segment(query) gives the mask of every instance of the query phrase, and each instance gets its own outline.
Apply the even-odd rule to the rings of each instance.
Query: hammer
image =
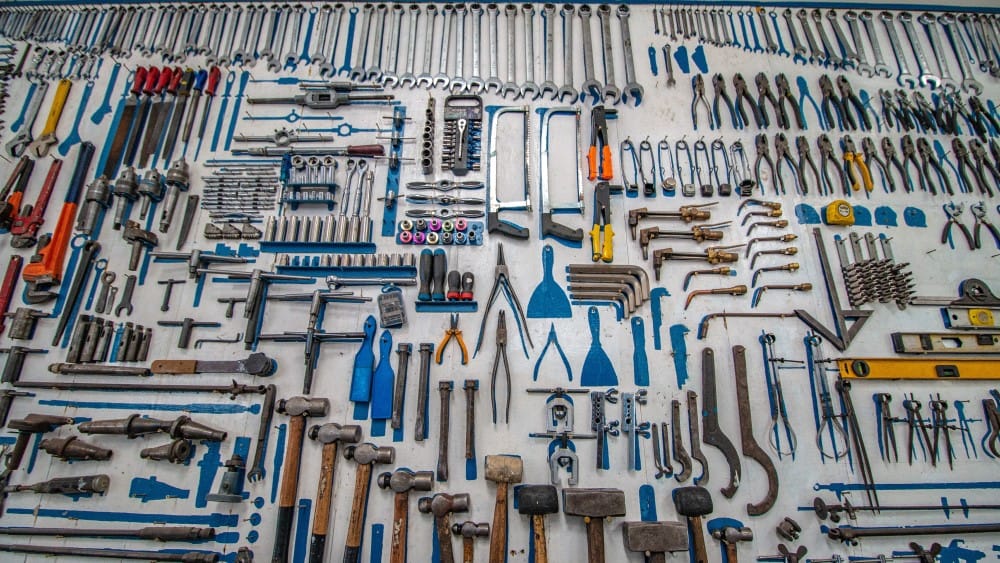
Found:
[[[515,488],[514,492],[518,509],[521,514],[531,516],[532,524],[535,559],[535,563],[547,563],[547,547],[544,517],[548,514],[558,513],[559,509],[559,502],[556,487],[551,485],[524,485]]]
[[[608,488],[590,488],[588,489],[563,489],[563,512],[568,515],[584,517],[587,528],[588,563],[603,563],[605,559],[604,526],[604,518],[624,516],[626,512],[625,496],[623,490]]]
[[[316,496],[316,505],[310,549],[310,563],[322,563],[325,558],[325,547],[327,535],[330,527],[330,516],[332,500],[332,493],[337,455],[337,450],[339,443],[357,443],[362,437],[361,427],[356,425],[342,425],[335,423],[329,423],[322,425],[315,425],[310,428],[308,434],[310,439],[323,444],[320,473]]]
[[[307,417],[327,416],[330,402],[326,399],[298,396],[287,399],[282,399],[277,402],[276,411],[290,416],[287,444],[284,459],[287,467],[283,476],[278,499],[278,514],[272,558],[272,563],[280,563],[288,560],[288,549],[291,536],[296,500],[302,447],[305,431],[305,421]]]
[[[386,472],[379,475],[376,481],[379,487],[383,489],[391,489],[395,494],[390,559],[390,563],[406,563],[409,495],[411,490],[428,491],[433,488],[434,471],[424,471],[414,472],[406,468],[400,468],[393,472]]]
[[[360,562],[366,510],[371,481],[372,466],[376,463],[381,464],[393,463],[395,455],[395,449],[391,447],[380,447],[370,443],[365,443],[355,446],[348,446],[344,452],[344,458],[353,459],[358,465],[350,521],[345,544],[344,563],[356,563]]]
[[[747,527],[725,526],[711,531],[712,537],[721,542],[726,550],[727,558],[728,563],[737,563],[738,559],[737,542],[744,541],[752,541],[754,536],[752,530]]]
[[[11,420],[8,425],[9,429],[18,431],[18,436],[13,449],[7,461],[3,474],[8,474],[18,469],[22,460],[30,439],[32,435],[47,433],[61,426],[74,423],[74,419],[70,417],[36,414],[29,414],[22,419]]]
[[[701,518],[714,510],[711,495],[707,489],[697,486],[675,488],[672,494],[677,513],[687,518],[689,531],[694,543],[695,558],[693,563],[708,563],[705,539],[703,534]]]
[[[665,521],[648,522],[644,521],[623,522],[623,540],[625,548],[630,551],[645,553],[645,563],[666,563],[666,553],[688,551],[688,534],[687,527],[683,522]]]
[[[504,563],[507,546],[507,533],[508,493],[509,483],[519,483],[523,476],[523,461],[519,456],[509,455],[487,455],[485,459],[485,479],[497,483],[496,499],[492,527],[493,532],[490,542],[489,563]]]
[[[490,535],[490,525],[487,523],[478,523],[471,521],[467,521],[461,524],[457,523],[451,527],[453,534],[463,537],[463,563],[474,563],[474,541],[476,537],[486,537]]]
[[[431,497],[421,497],[418,502],[418,510],[422,513],[434,515],[435,526],[440,548],[440,563],[454,563],[453,548],[450,535],[450,513],[455,512],[467,512],[469,508],[470,495],[466,493],[454,494],[439,493]]]

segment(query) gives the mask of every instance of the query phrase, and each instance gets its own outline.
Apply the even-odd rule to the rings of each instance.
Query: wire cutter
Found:
[[[977,247],[973,235],[965,225],[958,220],[964,210],[964,203],[957,204],[950,202],[942,206],[948,219],[942,232],[941,241],[942,245],[951,243],[951,230],[953,225],[959,228],[966,240],[970,250],[975,250]]]
[[[703,76],[697,73],[692,79],[693,98],[691,106],[691,111],[693,128],[696,132],[698,128],[698,122],[697,109],[699,104],[704,105],[709,118],[709,128],[714,130],[715,128],[711,106],[709,105],[705,96],[705,88]]]
[[[974,164],[970,151],[963,141],[958,137],[952,138],[952,151],[955,155],[957,162],[957,173],[961,181],[971,188],[972,184],[969,174],[970,169],[980,192],[980,193],[992,197],[993,193],[985,177],[983,168]]]
[[[874,143],[871,138],[865,137],[861,142],[865,165],[871,170],[873,163],[878,165],[882,175],[884,192],[888,193],[894,193],[896,189],[895,183],[887,162],[879,156]]]
[[[603,180],[610,180],[613,176],[613,168],[612,153],[609,144],[609,138],[607,120],[609,116],[614,117],[618,114],[616,109],[608,109],[602,105],[593,108],[591,112],[591,138],[587,156],[588,166],[588,179],[593,181],[599,178]]]
[[[1000,171],[987,155],[986,147],[977,139],[972,139],[969,145],[969,149],[974,160],[979,175],[985,178],[985,172],[984,168],[989,171],[995,183],[1000,184]],[[987,193],[992,197],[992,190]]]
[[[857,192],[863,185],[866,192],[869,193],[873,190],[873,182],[870,171],[864,160],[862,153],[858,152],[852,139],[846,134],[841,141],[841,147],[843,151],[844,168],[850,179],[851,188]],[[860,174],[860,184],[854,172],[855,167]]]
[[[788,140],[784,133],[779,132],[775,136],[774,140],[777,162],[776,172],[778,185],[780,186],[781,194],[785,194],[786,192],[784,181],[780,168],[783,162],[787,162],[795,174],[796,187],[799,194],[804,193],[801,187],[796,184],[801,176],[799,165],[791,155]]]
[[[752,111],[755,123],[758,129],[762,128],[764,124],[761,115],[761,111],[757,102],[750,97],[745,79],[740,73],[736,73],[733,78],[733,83],[736,95],[733,105],[742,122],[743,127],[749,126],[749,120],[743,104],[744,101],[748,102]]]
[[[450,326],[445,332],[445,336],[438,345],[435,357],[436,364],[442,364],[444,350],[452,339],[458,342],[461,352],[461,364],[465,366],[468,362],[468,355],[467,348],[464,341],[462,331],[458,328],[459,316],[456,312],[450,316]]]
[[[931,168],[938,174],[938,179],[944,183],[945,191],[948,195],[954,195],[950,181],[945,171],[936,157],[929,143],[925,137],[922,136],[917,138],[916,145],[916,149],[920,156],[922,175],[925,179],[933,195],[937,193],[930,181],[931,176],[929,170]]]
[[[505,260],[502,243],[498,243],[498,255],[493,286],[484,311],[473,357],[477,354],[481,347],[483,334],[489,313],[498,295],[502,291],[509,305],[517,314],[515,318],[526,357],[528,356],[527,347],[524,342],[526,338],[527,344],[533,348],[533,344],[527,329],[526,317],[520,302],[510,282],[509,270]]]
[[[802,110],[798,102],[791,92],[790,85],[786,76],[784,73],[780,73],[775,76],[775,82],[777,93],[777,98],[779,102],[778,108],[778,125],[785,130],[790,129],[790,123],[788,113],[785,108],[785,101],[791,104],[792,110],[795,116],[797,128],[801,130],[807,129]]]
[[[500,360],[503,360],[506,383],[506,401],[504,421],[509,423],[509,419],[511,395],[511,379],[507,354],[507,332],[505,316],[505,311],[500,311],[498,317],[496,333],[496,355],[492,366],[491,383],[491,394],[493,423],[497,424],[497,405],[496,388],[497,376]]]
[[[754,165],[755,180],[761,187],[762,193],[764,190],[764,185],[762,181],[759,169],[762,161],[768,164],[770,171],[770,176],[776,195],[778,192],[778,185],[775,181],[776,173],[774,162],[770,154],[768,144],[768,139],[766,134],[758,134],[755,139],[756,153],[756,159]]]
[[[757,109],[757,113],[755,116],[759,115],[758,128],[765,128],[770,126],[770,122],[764,102],[768,101],[771,105],[775,114],[776,125],[781,128],[788,129],[787,124],[781,117],[781,105],[771,89],[769,79],[765,73],[759,72],[755,77],[755,82],[758,93],[758,98],[756,103]]]
[[[807,164],[817,182],[821,195],[823,186],[821,176],[812,156],[810,147],[807,138],[801,135],[796,137],[796,146],[799,159],[799,184],[803,195],[808,195],[808,184],[805,179],[805,172]]]
[[[843,119],[851,130],[857,130],[858,124],[854,117],[849,110],[848,103],[851,105],[860,117],[863,130],[869,131],[872,127],[870,119],[864,106],[859,97],[855,94],[851,85],[845,76],[842,75],[837,77],[836,85],[840,93],[840,100],[841,114]]]
[[[983,201],[970,205],[970,211],[975,218],[975,222],[973,230],[974,236],[974,240],[976,248],[981,248],[981,230],[984,225],[993,236],[996,247],[1000,250],[1000,230],[994,225],[986,219],[987,210]]]
[[[822,134],[817,140],[817,145],[819,149],[821,157],[820,167],[822,172],[822,180],[827,190],[826,195],[834,194],[833,184],[828,171],[828,165],[833,163],[840,177],[843,193],[847,196],[850,192],[850,187],[847,177],[843,168],[837,164],[832,143],[830,139],[826,134]]]
[[[843,117],[841,114],[842,103],[834,91],[833,83],[829,76],[824,74],[819,79],[819,84],[822,95],[821,106],[822,117],[827,125],[827,130],[832,130],[835,123],[838,129],[843,131]],[[834,123],[832,111],[830,111],[831,105],[837,113],[837,121]]]
[[[600,260],[609,263],[613,261],[613,238],[614,234],[611,223],[610,197],[612,193],[619,193],[623,190],[621,186],[613,186],[606,182],[600,182],[595,186],[594,197],[593,226],[590,232],[592,243],[592,259],[595,263]]]
[[[729,112],[734,129],[741,129],[743,125],[734,109],[733,102],[727,91],[725,79],[721,73],[714,75],[712,80],[714,92],[714,97],[712,107],[712,111],[715,122],[720,129],[721,127],[721,113],[719,107],[720,98],[724,101]]]

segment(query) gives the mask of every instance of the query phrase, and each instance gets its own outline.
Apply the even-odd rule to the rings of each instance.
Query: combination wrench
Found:
[[[878,36],[875,31],[873,23],[873,16],[871,12],[866,10],[861,12],[858,17],[865,29],[866,34],[872,47],[874,62],[873,69],[875,74],[887,78],[892,76],[891,70],[885,62]]]
[[[499,56],[498,55],[498,23],[499,7],[496,3],[491,3],[486,6],[488,34],[488,38],[490,49],[490,61],[489,63],[490,73],[484,84],[483,91],[488,93],[494,88],[496,94],[500,94],[504,85],[498,75]]]
[[[472,17],[472,76],[467,79],[467,88],[470,93],[478,94],[484,90],[485,82],[481,75],[481,44],[482,16],[484,11],[482,5],[478,3],[474,3],[469,6],[469,10]]]
[[[617,14],[620,24],[624,54],[626,83],[623,92],[628,97],[634,100],[636,106],[640,105],[644,92],[643,87],[636,81],[632,44],[629,25],[629,19],[630,11],[627,5],[621,4],[617,10]]]
[[[404,7],[400,4],[393,4],[390,15],[390,34],[381,77],[379,79],[383,86],[394,87],[399,83],[398,70],[399,41],[401,32],[401,26],[404,15]]]
[[[447,4],[442,7],[442,37],[439,54],[438,73],[432,78],[432,86],[443,88],[449,84],[450,78],[447,72],[449,55],[449,43],[451,34],[451,26],[453,19],[454,5]]]
[[[414,67],[416,55],[416,40],[421,11],[419,5],[415,4],[411,4],[407,10],[409,23],[408,25],[407,59],[405,71],[398,79],[398,85],[401,87],[409,86],[411,89],[416,83],[416,77],[414,73]]]
[[[427,20],[423,53],[422,70],[411,87],[416,86],[424,87],[429,89],[433,84],[433,78],[431,74],[431,64],[433,48],[434,33],[437,15],[437,7],[433,4],[426,5]]]
[[[580,16],[582,29],[583,57],[583,61],[585,80],[580,89],[581,93],[589,93],[595,104],[603,99],[601,85],[595,78],[591,26],[590,20],[592,12],[589,5],[583,5],[577,10]]]
[[[575,7],[571,4],[564,4],[561,9],[560,13],[562,20],[562,41],[564,85],[557,92],[555,98],[562,103],[574,104],[579,97],[579,92],[575,89],[574,82],[573,33],[573,24],[575,16]]]
[[[612,105],[621,102],[621,92],[616,85],[616,81],[614,65],[614,55],[611,43],[612,39],[610,25],[610,6],[606,4],[600,4],[597,11],[601,30],[605,84],[602,90],[602,101],[606,100],[610,97]]]
[[[456,33],[456,65],[450,81],[447,86],[447,89],[454,93],[460,93],[468,88],[468,84],[464,77],[464,57],[465,27],[468,10],[465,4],[460,3],[455,5]]]
[[[821,42],[826,55],[825,63],[831,65],[835,68],[842,67],[845,61],[838,55],[831,42],[827,34],[823,25],[823,18],[822,13],[818,8],[811,11],[811,16],[816,26],[817,33]]]
[[[523,4],[521,9],[524,17],[525,51],[525,81],[520,88],[520,97],[527,99],[530,92],[532,99],[536,99],[542,94],[534,79],[535,64],[534,49],[534,17],[535,11],[532,4]]]
[[[544,80],[540,87],[540,91],[541,95],[550,94],[552,99],[556,99],[559,88],[554,82],[554,17],[556,8],[554,4],[545,4],[542,9],[543,29],[544,42],[543,51]]]
[[[507,80],[502,86],[499,92],[505,98],[510,94],[516,99],[520,94],[520,89],[516,82],[516,70],[515,45],[516,33],[515,29],[517,8],[514,4],[506,4],[504,10],[505,20],[507,35]]]

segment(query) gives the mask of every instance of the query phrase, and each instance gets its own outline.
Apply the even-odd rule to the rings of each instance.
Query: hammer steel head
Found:
[[[9,429],[25,432],[49,432],[62,425],[72,424],[75,420],[71,417],[66,417],[50,415],[34,414],[27,414],[23,419],[13,420],[9,421],[8,426]]]
[[[563,489],[563,512],[569,515],[598,518],[625,516],[626,512],[625,496],[623,490],[610,488],[587,488],[583,489]]]
[[[326,416],[329,410],[330,404],[328,399],[322,398],[311,398],[300,396],[287,399],[282,399],[277,402],[276,409],[279,413],[291,416],[305,416],[309,417],[322,416]]]
[[[510,455],[487,455],[485,458],[485,479],[496,482],[513,483],[520,482],[523,476],[523,461],[520,456]]]
[[[315,440],[323,444],[328,444],[336,442],[353,443],[359,442],[362,437],[362,430],[360,426],[356,425],[341,425],[337,423],[327,423],[322,425],[315,425],[310,428],[308,434],[310,439]]]
[[[375,464],[386,464],[393,463],[395,451],[394,447],[380,447],[372,443],[365,443],[355,446],[348,446],[344,452],[345,459],[352,459],[360,465]]]
[[[417,472],[404,468],[400,468],[393,472],[384,472],[377,477],[377,483],[380,488],[385,489],[390,489],[396,493],[405,493],[411,490],[428,491],[433,488],[434,478],[434,471],[421,471]]]
[[[461,536],[464,538],[485,537],[490,536],[490,524],[486,523],[478,523],[471,521],[467,521],[462,523],[456,523],[452,525],[452,530],[453,534]]]
[[[622,523],[624,546],[629,550],[634,552],[655,553],[662,553],[684,551],[688,551],[688,526],[682,522],[664,521],[650,522],[639,521]]]
[[[455,494],[439,493],[431,497],[423,497],[418,500],[418,510],[422,513],[430,513],[437,517],[441,517],[453,512],[464,512],[468,511],[470,502],[470,495],[466,493]]]
[[[706,515],[712,512],[714,508],[710,493],[706,488],[697,486],[675,488],[672,494],[677,512],[683,516],[688,517],[698,517]]]
[[[552,485],[524,485],[516,488],[514,492],[518,510],[521,514],[528,515],[542,515],[556,513],[559,511],[559,502],[556,487]]]

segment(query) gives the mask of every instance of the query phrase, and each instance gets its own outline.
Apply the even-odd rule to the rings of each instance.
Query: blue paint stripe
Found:
[[[972,482],[937,482],[915,483],[882,483],[873,485],[876,490],[889,491],[939,490],[977,490],[1000,489],[1000,481],[974,481]],[[826,490],[833,492],[839,497],[845,492],[862,491],[866,489],[866,485],[860,484],[835,482],[826,484],[818,483],[814,484],[813,489],[817,491]]]
[[[303,498],[298,501],[298,512],[296,520],[296,528],[293,549],[293,563],[304,563],[306,559],[308,551],[310,531],[310,519],[312,503],[311,499]]]
[[[274,463],[273,461],[274,474],[272,480],[272,486],[270,503],[275,504],[280,481],[280,474],[283,463],[285,446],[287,431],[287,424],[280,424],[277,430],[277,437],[275,442]]]
[[[372,546],[371,545],[370,563],[381,563],[382,559],[383,546],[384,542],[384,524],[373,524],[371,528]]]
[[[9,513],[31,515],[43,517],[89,521],[147,523],[199,525],[204,526],[233,528],[239,525],[240,518],[239,514],[225,514],[215,513],[204,515],[190,515],[101,511],[72,510],[37,508],[19,508],[14,507],[5,509]]]
[[[110,410],[132,410],[174,412],[186,412],[198,414],[239,414],[243,413],[260,414],[261,405],[255,404],[250,406],[219,404],[190,403],[184,404],[142,403],[120,403],[81,401],[59,400],[48,399],[37,401],[41,405],[63,407]]]

